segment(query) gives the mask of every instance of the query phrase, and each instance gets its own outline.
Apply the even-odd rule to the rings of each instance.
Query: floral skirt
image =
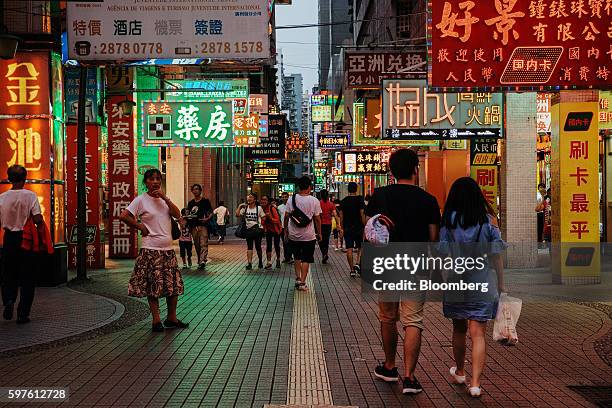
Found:
[[[179,268],[174,250],[155,250],[142,248],[140,252],[135,264],[133,272],[128,285],[128,295],[135,297],[160,297],[177,296],[183,294],[184,290],[184,286],[182,276]]]

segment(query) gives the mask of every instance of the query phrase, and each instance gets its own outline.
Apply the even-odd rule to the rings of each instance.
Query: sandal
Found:
[[[295,287],[296,289],[299,288],[299,287],[302,283],[300,279],[298,278],[296,278],[295,281]]]
[[[474,398],[478,398],[481,397],[481,393],[482,391],[481,387],[475,387],[469,386],[468,388],[468,392],[470,396]]]
[[[298,290],[303,291],[308,291],[309,289],[307,285],[305,285],[307,284],[303,282],[299,284]]]
[[[454,383],[459,384],[465,384],[466,378],[466,377],[464,374],[463,376],[459,375],[456,374],[457,368],[458,367],[451,367],[449,371]]]

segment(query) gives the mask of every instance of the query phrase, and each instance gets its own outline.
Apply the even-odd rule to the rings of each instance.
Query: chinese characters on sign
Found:
[[[80,69],[66,69],[64,86],[65,92],[66,119],[68,123],[76,123],[78,115],[78,99],[80,76]],[[85,109],[86,123],[96,123],[98,119],[99,85],[98,77],[99,71],[95,68],[88,68],[87,73],[86,98]]]
[[[209,102],[143,101],[141,106],[142,110],[141,121],[144,144],[161,146],[168,145],[199,146],[232,146],[234,141],[232,133],[232,102]]]
[[[280,171],[280,163],[259,162],[255,162],[253,170],[252,182],[257,183],[276,183],[279,181]]]
[[[485,198],[496,214],[498,211],[498,172],[497,159],[498,143],[497,139],[472,139],[470,142],[470,159],[471,177],[477,182],[481,189]]]
[[[332,122],[332,115],[333,109],[332,105],[316,105],[311,107],[311,118],[312,122]]]
[[[201,80],[165,80],[166,88],[175,90],[169,90],[166,94],[166,99],[179,101],[186,100],[199,100],[203,101],[238,98],[249,98],[249,79],[203,79]]]
[[[296,132],[287,138],[286,143],[286,148],[287,152],[307,152],[308,150],[309,142],[308,138],[304,137],[300,137]]]
[[[537,131],[539,133],[546,133],[551,131],[551,115],[550,111],[551,107],[551,94],[547,93],[537,93],[536,105]]]
[[[245,159],[284,159],[285,153],[286,116],[282,114],[270,114],[268,117],[268,136],[264,138],[262,134],[260,138],[260,144],[258,147],[248,148],[245,149]]]
[[[250,113],[268,114],[268,94],[250,94],[248,98],[248,104]]]
[[[234,138],[235,146],[252,147],[259,145],[260,137],[260,115],[256,113],[253,113],[246,117],[238,116],[234,116],[233,124]]]
[[[346,52],[345,57],[345,66],[347,70],[348,86],[354,89],[378,89],[383,79],[393,78],[396,79],[424,79],[427,65],[425,52],[405,53],[390,51],[380,51],[376,52]]]
[[[598,114],[599,129],[612,129],[612,91],[599,91],[599,116]]]
[[[401,80],[383,80],[382,138],[395,140],[418,139],[469,139],[478,137],[497,138],[502,137],[503,112],[501,94],[478,93],[438,94],[428,92],[425,81]]]
[[[475,0],[442,0],[430,2],[430,22],[428,28],[430,64],[429,84],[432,89],[443,88],[453,90],[469,88],[477,90],[485,87],[489,90],[503,88],[515,90],[536,86],[551,87],[603,88],[612,84],[612,27],[610,23],[612,16],[612,6],[608,0],[497,0],[481,7]]]
[[[389,153],[382,151],[354,151],[352,152],[342,152],[342,161],[344,165],[343,174],[349,174],[353,173],[362,174],[387,174],[388,170],[387,166]]]
[[[68,48],[70,58],[80,60],[132,60],[186,58],[202,57],[207,58],[243,59],[268,58],[270,54],[268,0],[243,0],[238,3],[232,0],[216,0],[212,2],[200,0],[163,1],[153,4],[139,0],[106,0],[102,2],[68,2],[67,11]]]
[[[49,57],[47,52],[25,52],[16,54],[15,58],[10,60],[4,60],[0,62],[0,91],[2,92],[0,113],[10,115],[20,115],[49,114],[50,99],[49,92]]]
[[[100,211],[101,207],[100,196],[100,154],[98,149],[100,136],[100,128],[96,125],[86,125],[86,148],[86,212],[85,217],[88,230],[96,230],[95,237],[92,243],[88,243],[86,247],[86,258],[87,266],[91,268],[103,268],[105,255],[100,240],[100,232],[99,228],[101,217]],[[67,133],[67,160],[66,169],[67,178],[66,182],[68,211],[67,228],[70,232],[77,224],[77,189],[76,185],[77,165],[77,125],[68,125],[66,129]],[[69,264],[71,268],[76,267],[76,244],[69,244]]]
[[[350,134],[346,133],[319,133],[317,136],[317,144],[318,148],[323,149],[340,149],[348,147],[350,144]]]
[[[19,164],[24,166],[28,172],[28,179],[35,179],[48,180],[50,177],[50,157],[51,153],[50,136],[50,124],[48,119],[9,119],[7,120],[0,120],[0,179],[5,179],[7,168],[15,164]]]
[[[134,138],[133,117],[124,113],[119,104],[127,98],[131,100],[131,95],[126,96],[111,96],[108,101],[108,151],[109,221],[109,246],[111,258],[134,258],[137,253],[137,238],[135,230],[119,220],[121,213],[136,196],[134,148]]]

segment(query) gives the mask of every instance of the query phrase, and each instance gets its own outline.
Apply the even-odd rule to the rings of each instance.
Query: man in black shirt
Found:
[[[204,269],[206,265],[208,252],[208,223],[213,215],[212,205],[208,199],[202,197],[202,188],[200,184],[195,184],[191,187],[191,191],[194,197],[188,204],[187,208],[189,213],[187,220],[193,239],[198,259],[199,269]]]
[[[365,222],[365,216],[364,212],[365,206],[363,197],[357,195],[357,185],[354,181],[348,184],[349,196],[345,197],[340,204],[340,230],[343,235],[347,251],[347,259],[349,264],[351,277],[354,277],[359,270],[359,262]],[[353,257],[353,248],[355,251],[355,260]]]
[[[390,242],[437,242],[439,238],[440,212],[436,198],[415,185],[419,162],[417,154],[409,149],[399,149],[392,154],[389,161],[390,170],[396,180],[396,184],[376,189],[366,209],[366,217],[372,217],[377,214],[384,214],[392,220],[395,226],[390,235]],[[403,393],[417,393],[423,390],[413,373],[417,365],[421,342],[421,333],[423,329],[423,312],[425,292],[417,292],[396,302],[379,301],[379,317],[385,354],[385,363],[376,367],[375,375],[386,381],[397,381],[399,377],[395,362],[398,335],[396,322],[400,321],[405,332],[404,343],[405,374],[403,385]]]

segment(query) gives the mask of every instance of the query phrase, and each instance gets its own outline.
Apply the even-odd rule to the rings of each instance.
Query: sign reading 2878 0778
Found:
[[[105,0],[101,2],[68,2],[67,25],[70,58],[78,60],[141,60],[155,58],[192,58],[251,59],[268,58],[270,54],[270,45],[268,32],[269,16],[268,0],[248,0],[237,2],[229,0],[173,0],[155,1],[129,0]]]

